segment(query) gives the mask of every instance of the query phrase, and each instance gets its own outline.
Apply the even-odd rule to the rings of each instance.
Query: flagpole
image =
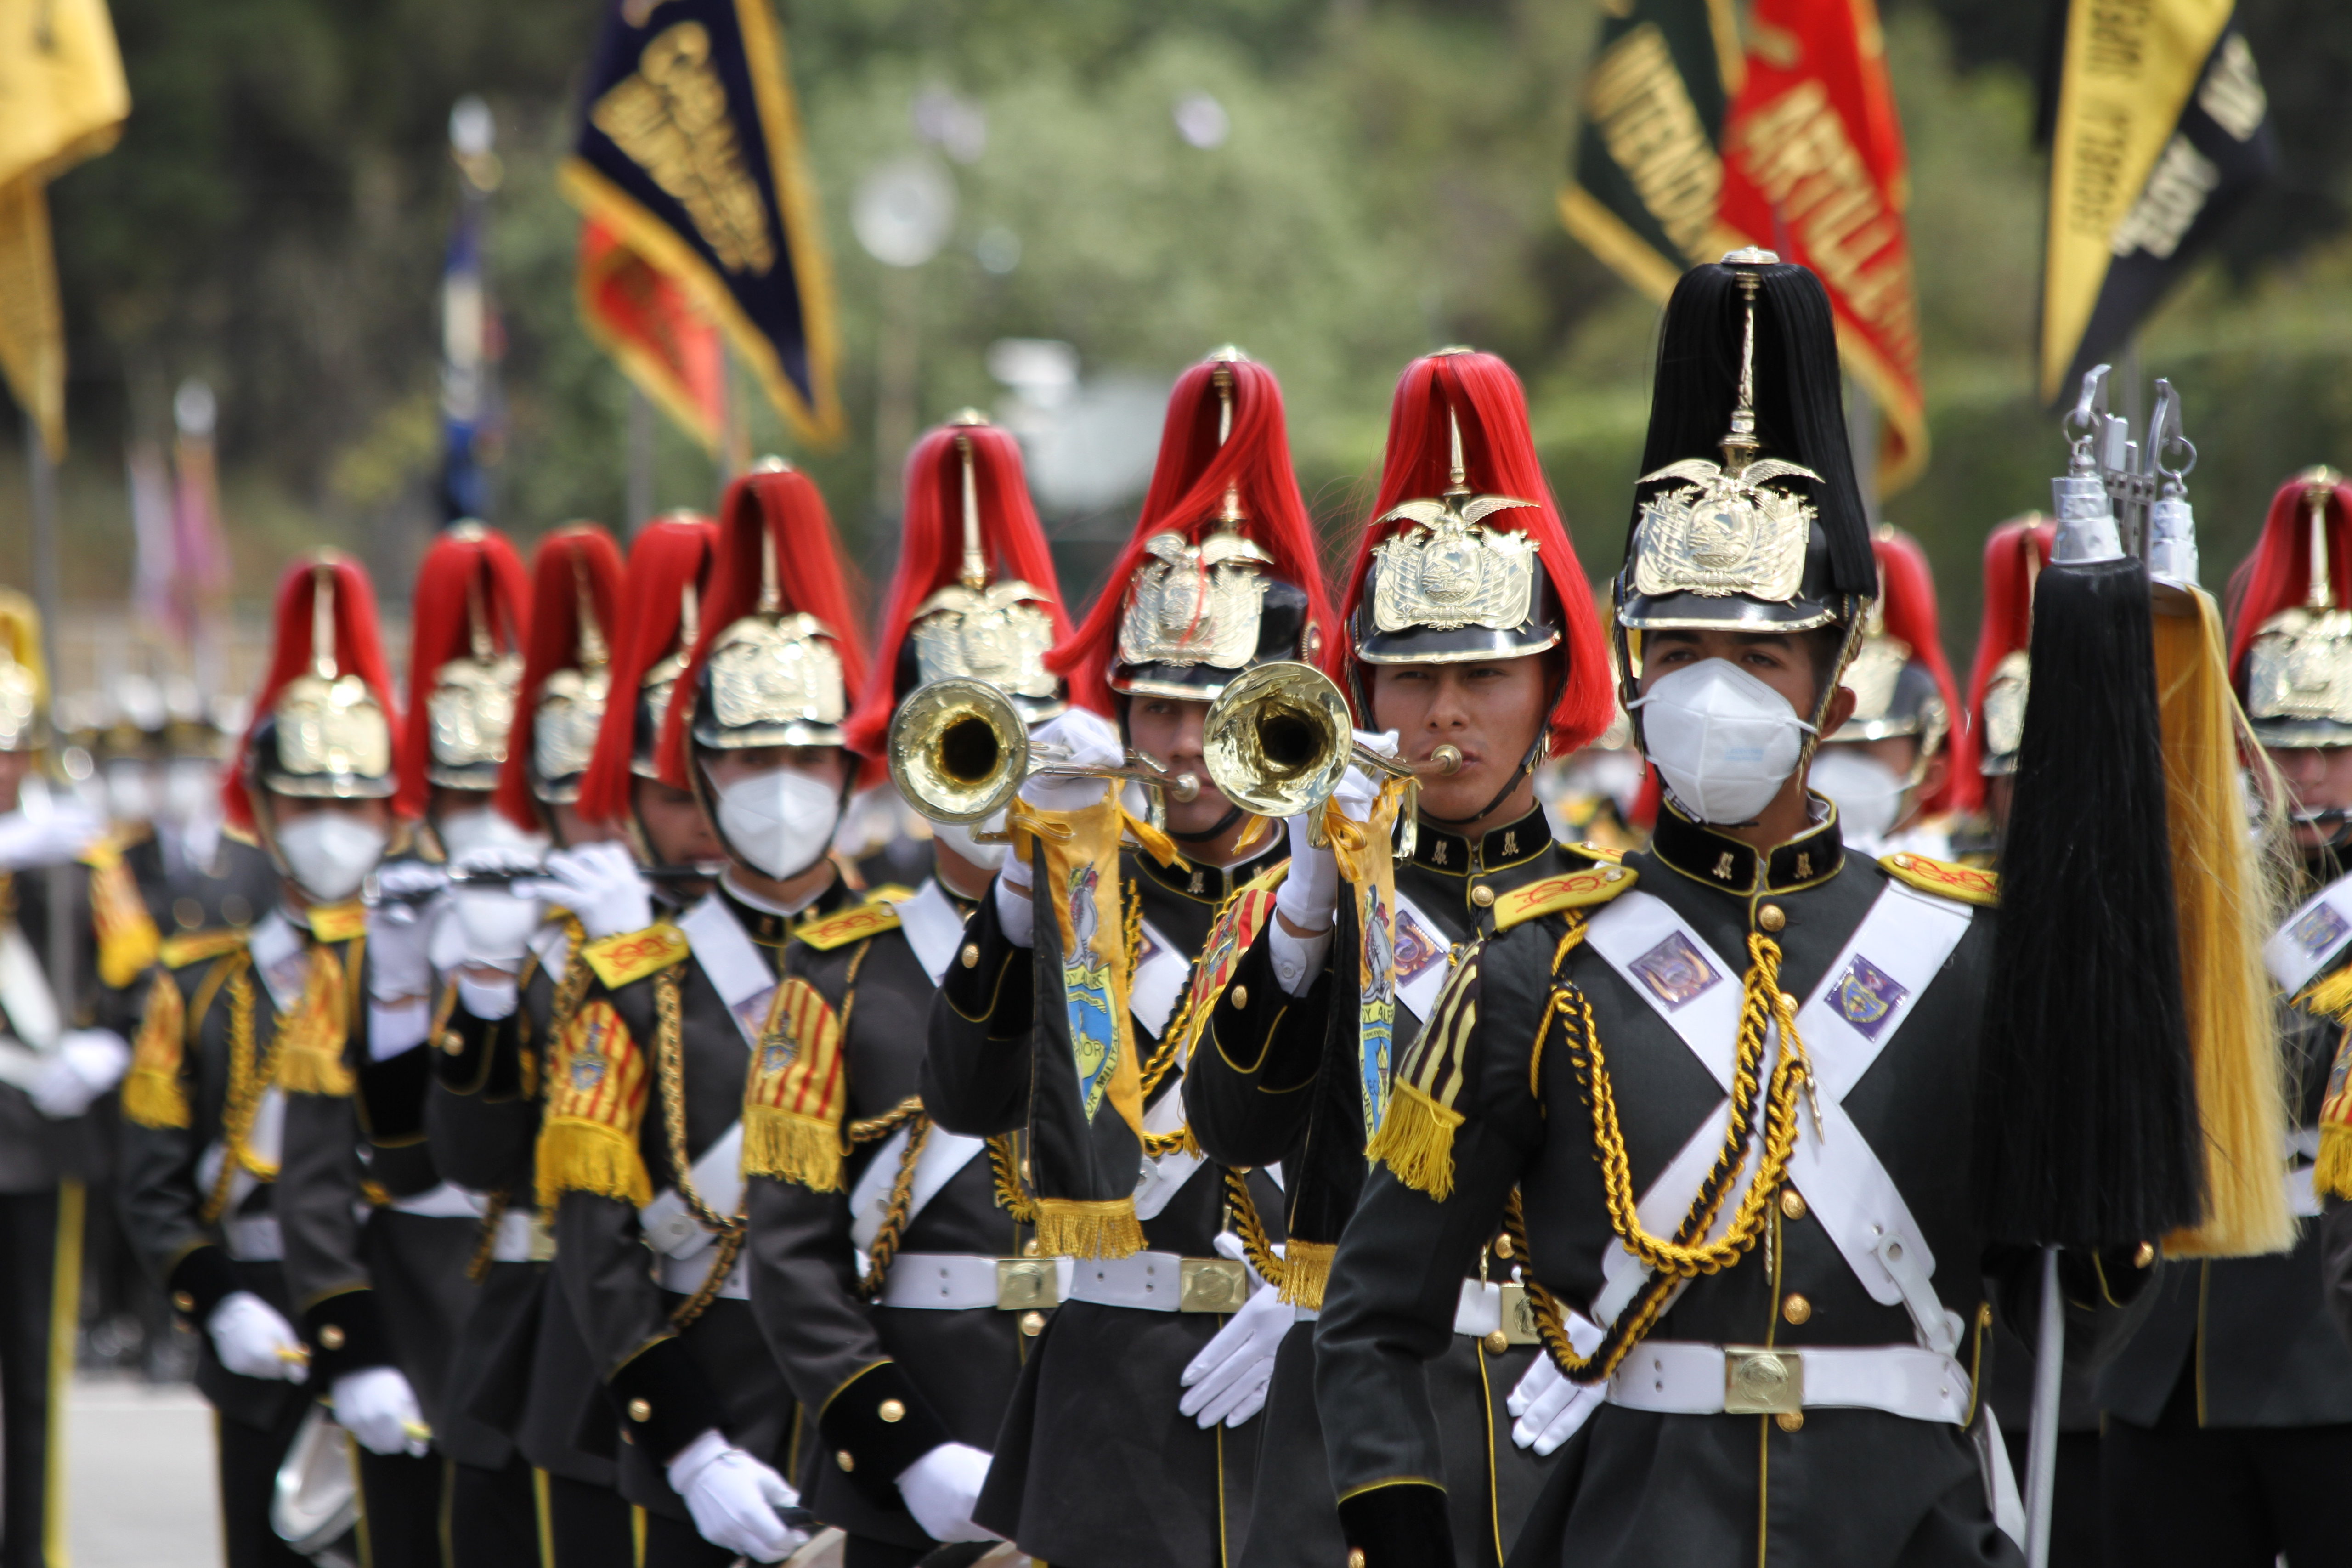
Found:
[[[31,513],[31,545],[34,594],[40,622],[41,656],[49,677],[51,708],[61,670],[58,659],[58,617],[61,597],[56,521],[57,500],[56,474],[37,420],[28,413],[25,421]],[[74,891],[74,866],[50,867],[46,876],[50,917],[47,921],[47,961],[52,989],[62,998],[76,994],[73,939],[75,922],[63,917]]]
[[[631,378],[624,377],[627,389],[626,440],[627,444],[627,472],[623,537],[631,536],[652,518],[654,508],[654,410],[651,401]]]
[[[1867,386],[1860,379],[1849,375],[1844,379],[1848,435],[1853,469],[1867,522],[1874,527],[1881,520],[1878,480],[1880,459],[1881,423],[1878,407]]]

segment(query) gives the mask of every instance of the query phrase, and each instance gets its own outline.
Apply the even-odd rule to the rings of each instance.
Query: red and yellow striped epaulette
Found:
[[[161,940],[159,959],[166,968],[175,970],[211,960],[245,945],[249,933],[243,928],[215,928],[178,933]]]
[[[117,833],[92,844],[79,858],[89,870],[88,894],[100,981],[110,988],[128,988],[161,953],[161,935],[133,874],[124,859],[124,851],[147,835],[144,830]]]
[[[1996,872],[1906,851],[1885,856],[1877,862],[1891,876],[1908,886],[1927,893],[1980,907],[1997,907],[1999,900],[1999,878]]]
[[[1493,906],[1498,932],[1548,914],[1604,903],[1633,889],[1639,873],[1612,862],[1547,877],[1500,895]]]
[[[892,902],[877,896],[869,901],[804,923],[793,931],[794,939],[818,951],[827,951],[898,929],[901,921]],[[905,899],[913,896],[901,889],[881,889]]]
[[[600,981],[609,989],[617,989],[682,961],[691,952],[688,937],[676,926],[665,921],[637,931],[615,934],[586,944],[582,954]]]

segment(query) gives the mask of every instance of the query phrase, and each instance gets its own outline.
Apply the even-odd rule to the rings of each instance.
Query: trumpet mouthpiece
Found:
[[[1188,772],[1175,775],[1162,786],[1169,799],[1180,804],[1188,804],[1197,799],[1201,792],[1201,783],[1195,775]]]
[[[1430,760],[1437,773],[1444,776],[1449,776],[1458,773],[1463,765],[1463,757],[1459,749],[1450,744],[1442,744],[1433,751]]]

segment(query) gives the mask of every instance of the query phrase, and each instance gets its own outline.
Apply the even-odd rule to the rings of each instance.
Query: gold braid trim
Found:
[[[711,1268],[696,1292],[671,1313],[670,1320],[674,1328],[682,1331],[691,1325],[717,1297],[738,1260],[748,1236],[748,1226],[739,1226],[736,1229],[719,1237]]]
[[[487,1194],[484,1211],[479,1225],[476,1248],[467,1267],[466,1277],[469,1282],[479,1284],[487,1279],[493,1262],[499,1233],[510,1204],[509,1189],[499,1188]]]
[[[912,1118],[908,1142],[901,1154],[883,1220],[868,1250],[869,1267],[858,1288],[866,1300],[878,1300],[910,1215],[909,1210],[916,1171],[932,1125],[926,1117]]]
[[[699,1224],[719,1239],[712,1264],[698,1289],[670,1315],[674,1326],[682,1330],[698,1318],[721,1288],[739,1255],[747,1228],[746,1215],[740,1202],[734,1216],[721,1216],[709,1207],[694,1184],[688,1152],[682,1060],[682,988],[677,966],[672,964],[654,975],[657,1016],[656,1065],[671,1173],[677,1192]]]
[[[233,1179],[240,1168],[264,1181],[274,1181],[278,1169],[257,1160],[247,1143],[261,1097],[272,1081],[276,1062],[258,1058],[255,1036],[255,1003],[249,955],[241,948],[225,962],[229,973],[226,982],[230,998],[230,1082],[223,1116],[223,1132],[227,1153],[199,1215],[205,1225],[216,1223],[227,1208]]]
[[[1244,1175],[1228,1167],[1223,1173],[1228,1210],[1248,1263],[1268,1283],[1283,1289],[1290,1271],[1285,1257],[1276,1253]],[[1294,1299],[1285,1294],[1286,1301]]]
[[[185,1086],[182,1080],[186,1027],[186,1008],[177,981],[169,973],[158,975],[151,985],[133,1053],[133,1064],[123,1083],[121,1102],[123,1115],[134,1124],[153,1128],[189,1128],[191,1112]]]
[[[559,1040],[582,1005],[593,972],[583,957],[587,941],[583,927],[576,916],[567,915],[563,918],[567,937],[565,970],[552,995],[548,1037],[551,1041]]]
[[[1019,1159],[1014,1151],[1012,1133],[1001,1133],[988,1137],[987,1143],[994,1181],[996,1205],[1009,1213],[1017,1225],[1033,1225],[1035,1220],[1034,1205],[1026,1194]]]
[[[1040,1196],[1034,1199],[1039,1252],[1044,1255],[1111,1258],[1129,1257],[1143,1250],[1145,1237],[1134,1210],[1132,1195],[1109,1200],[1082,1200]]]
[[[876,1117],[852,1121],[846,1124],[845,1136],[848,1146],[852,1148],[889,1136],[900,1127],[924,1115],[919,1096],[908,1096],[889,1111]]]

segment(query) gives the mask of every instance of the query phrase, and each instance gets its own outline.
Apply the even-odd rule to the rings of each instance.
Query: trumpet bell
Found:
[[[908,696],[894,717],[887,735],[887,766],[900,794],[926,817],[937,822],[968,824],[982,821],[1008,803],[1026,775],[1029,744],[1025,725],[1012,701],[993,685],[968,679],[950,678],[926,684]]]
[[[1212,780],[1227,799],[1261,816],[1289,817],[1312,809],[1336,790],[1350,763],[1353,742],[1352,718],[1340,689],[1320,671],[1302,662],[1280,661],[1252,667],[1228,684],[1212,705],[1204,721],[1204,763]]]

